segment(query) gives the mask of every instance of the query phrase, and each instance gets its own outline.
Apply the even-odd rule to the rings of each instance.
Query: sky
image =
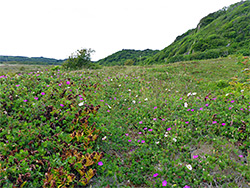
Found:
[[[239,2],[241,0],[138,0],[0,0],[0,55],[24,56],[33,57],[44,57],[60,59],[68,58],[71,54],[79,49],[86,48],[96,50],[91,56],[93,61],[97,61],[123,49],[129,49],[142,50],[147,49],[160,50],[168,46],[174,41],[176,37],[184,33],[188,30],[196,27],[201,19],[209,14],[232,4]]]

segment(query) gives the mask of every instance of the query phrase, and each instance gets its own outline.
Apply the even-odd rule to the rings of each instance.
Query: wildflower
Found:
[[[244,155],[240,155],[238,156],[242,158],[243,156]]]
[[[209,106],[209,104],[205,104],[205,106]]]
[[[167,181],[165,179],[162,183],[162,186],[167,186]]]
[[[166,132],[164,136],[164,137],[168,137],[168,132]]]
[[[188,105],[186,101],[184,104],[184,108],[185,106],[187,109]]]
[[[199,157],[197,156],[199,155],[194,155],[193,157],[194,159]]]
[[[211,122],[214,124],[215,124],[218,122],[216,121]]]
[[[145,140],[142,140],[141,143],[145,143]]]
[[[177,142],[177,139],[175,138],[172,139],[174,140],[172,141]]]
[[[172,128],[168,128],[167,131],[170,131],[171,129]]]
[[[148,101],[148,98],[146,98],[145,101]]]
[[[188,124],[190,122],[188,121],[184,123]]]
[[[110,112],[110,110],[107,110],[107,112]]]
[[[222,126],[225,126],[227,124],[223,123],[222,122]]]
[[[158,173],[157,173],[153,175],[153,177],[157,177],[158,175]]]
[[[19,84],[17,85],[15,86],[18,87],[21,85]]]
[[[140,140],[137,141],[140,142]]]
[[[128,140],[128,142],[131,142],[133,140]]]
[[[142,132],[137,133],[140,134],[142,134]]]
[[[159,144],[159,141],[157,141],[156,144]]]
[[[203,108],[198,109],[201,110],[203,110]]]
[[[24,101],[23,99],[23,102],[27,102],[26,98]]]
[[[190,186],[186,185],[182,188],[192,188]]]
[[[43,93],[42,91],[41,95],[45,95],[44,91]]]
[[[185,166],[190,170],[192,170],[192,166],[189,164]]]
[[[124,135],[128,136],[130,134],[127,133]]]
[[[147,130],[147,128],[144,128],[144,130]]]
[[[101,162],[98,162],[98,165],[101,166],[103,165],[103,162],[99,161]]]
[[[135,105],[136,101],[135,100],[132,101]]]
[[[102,139],[102,140],[106,140],[106,136],[105,135]]]
[[[152,119],[155,121],[158,119],[154,118]]]
[[[236,101],[232,100],[231,103],[234,103]]]
[[[140,121],[139,124],[142,124],[142,121]]]
[[[38,100],[38,97],[34,97],[35,100]]]
[[[62,104],[59,105],[62,107],[64,107],[64,105]]]
[[[83,106],[84,102],[82,102],[77,105],[82,106]]]
[[[153,131],[153,129],[149,129],[148,131]]]
[[[70,83],[70,81],[67,81],[66,84],[69,85]]]
[[[157,109],[157,106],[155,106],[154,109]]]

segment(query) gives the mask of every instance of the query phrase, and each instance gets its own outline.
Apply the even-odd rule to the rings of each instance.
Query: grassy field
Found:
[[[249,128],[250,112],[249,75],[241,71],[250,65],[238,63],[236,56],[227,58],[201,61],[183,62],[165,65],[137,67],[107,67],[97,70],[86,70],[67,72],[48,69],[38,73],[21,73],[17,76],[0,76],[0,107],[4,109],[0,114],[0,138],[1,143],[0,150],[4,152],[0,156],[0,186],[10,187],[14,186],[33,187],[56,187],[60,185],[66,187],[130,187],[246,187],[250,187],[250,151]],[[96,169],[96,174],[89,169]],[[34,161],[40,161],[44,164],[39,163]],[[28,129],[32,131],[27,134]],[[69,153],[75,151],[74,155]]]

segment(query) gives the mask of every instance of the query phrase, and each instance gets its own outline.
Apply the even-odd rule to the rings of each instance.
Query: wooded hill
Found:
[[[37,57],[33,57],[15,56],[0,56],[0,63],[17,64],[31,64],[48,65],[60,65],[66,60],[59,60],[51,58]]]
[[[206,59],[217,58],[223,56],[227,56],[231,54],[241,53],[241,54],[246,56],[250,55],[250,1],[249,0],[243,1],[224,8],[216,12],[212,13],[205,17],[201,19],[201,20],[195,29],[190,29],[185,33],[177,37],[173,43],[145,61],[145,64],[164,63],[169,63],[179,61],[191,60],[198,59]]]
[[[140,50],[124,49],[122,50],[117,52],[107,57],[96,62],[97,63],[101,65],[109,66],[118,65],[128,65],[143,64],[146,59],[150,56],[152,56],[156,54],[160,50],[153,50],[147,49],[142,51]]]

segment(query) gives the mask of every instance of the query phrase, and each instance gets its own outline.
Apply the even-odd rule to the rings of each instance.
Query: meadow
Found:
[[[38,71],[18,70],[14,73],[0,75],[0,187],[131,187],[203,187],[250,187],[250,181],[250,127],[249,58],[239,58],[230,56],[226,58],[173,63],[175,64],[144,66],[127,66],[105,67],[95,70],[66,71],[49,67],[43,67]]]

